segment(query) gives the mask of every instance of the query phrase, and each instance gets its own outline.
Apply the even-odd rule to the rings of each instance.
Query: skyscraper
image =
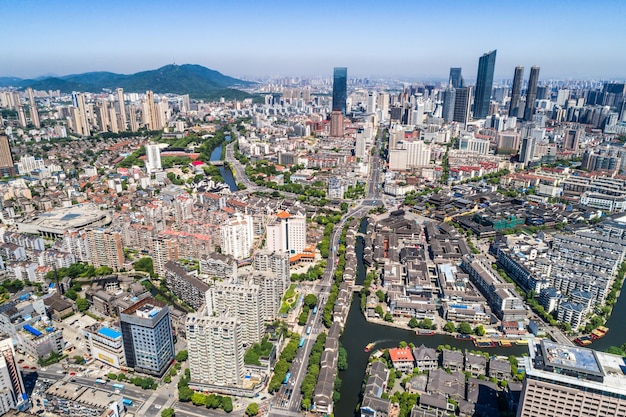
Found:
[[[122,131],[127,131],[127,122],[123,88],[117,88],[116,90],[118,99],[119,113],[119,119],[118,128]]]
[[[29,107],[31,123],[37,128],[41,127],[40,122],[37,106],[35,101],[34,94],[32,88],[28,87],[30,88],[27,88],[27,95],[28,93],[30,107]]]
[[[524,120],[528,121],[532,120],[533,116],[535,112],[535,103],[537,92],[538,79],[539,75],[540,68],[537,66],[532,66],[531,69],[526,96],[526,102],[524,114]]]
[[[15,355],[13,344],[11,338],[0,341],[0,383],[2,387],[0,391],[0,414],[5,414],[11,409],[23,409],[28,407],[28,399],[20,370]]]
[[[160,147],[157,143],[150,143],[145,146],[147,160],[146,167],[149,174],[153,172],[161,170],[162,166],[161,164]]]
[[[330,134],[330,137],[336,138],[340,138],[344,136],[343,115],[341,111],[337,110],[333,110],[331,113]]]
[[[523,77],[524,67],[518,65],[515,69],[509,109],[508,116],[511,117],[519,117],[519,105],[521,93],[522,79]]]
[[[347,67],[335,67],[333,77],[333,88],[332,109],[333,111],[337,110],[341,111],[344,116],[346,113],[347,89]]]
[[[489,106],[491,95],[496,56],[496,50],[483,54],[479,60],[475,95],[473,111],[473,115],[474,119],[483,119],[487,117],[489,110]]]
[[[445,122],[449,122],[453,121],[454,115],[455,100],[456,94],[456,90],[450,83],[449,87],[444,90],[443,95],[443,105],[442,116]]]
[[[461,73],[462,69],[463,68],[450,68],[449,82],[455,89],[464,87],[464,81]]]
[[[0,135],[0,174],[3,176],[9,176],[13,175],[14,171],[14,167],[11,150],[9,143],[8,137],[4,135]]]
[[[455,101],[454,108],[453,121],[465,124],[469,121],[470,113],[470,103],[472,91],[472,86],[465,87],[456,89],[455,94]]]
[[[140,372],[161,377],[174,358],[174,347],[170,314],[167,304],[148,296],[134,304],[120,313],[120,323],[127,366]]]

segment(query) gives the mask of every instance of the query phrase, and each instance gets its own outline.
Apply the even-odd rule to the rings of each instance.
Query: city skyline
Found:
[[[614,45],[626,37],[626,31],[619,19],[626,13],[626,4],[607,0],[589,7],[587,2],[577,1],[566,4],[530,2],[503,5],[492,1],[438,3],[397,1],[392,5],[372,1],[335,3],[323,1],[312,4],[294,4],[283,1],[222,3],[216,4],[184,0],[171,10],[171,3],[139,1],[131,4],[118,1],[95,4],[74,1],[58,2],[8,0],[0,8],[4,18],[0,36],[7,41],[0,48],[4,63],[0,75],[31,78],[47,75],[64,75],[94,71],[107,71],[126,74],[160,67],[174,62],[199,64],[233,76],[247,77],[287,75],[296,76],[330,76],[333,67],[348,66],[352,77],[396,77],[416,79],[445,79],[450,67],[461,67],[466,80],[476,80],[477,58],[487,50],[499,50],[494,79],[510,79],[515,66],[541,66],[543,79],[621,79],[626,72],[626,57],[615,52]],[[575,22],[588,22],[602,20],[602,25],[577,37]],[[399,21],[402,17],[415,23],[408,25]],[[488,28],[478,32],[471,27]]]

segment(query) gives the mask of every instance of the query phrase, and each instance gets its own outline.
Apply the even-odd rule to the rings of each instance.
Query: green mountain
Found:
[[[60,90],[66,93],[75,91],[99,92],[105,89],[124,88],[125,92],[131,92],[144,93],[148,90],[158,93],[189,94],[191,98],[202,99],[215,99],[222,97],[229,99],[243,99],[252,95],[236,89],[236,87],[245,87],[253,83],[226,76],[217,71],[198,65],[185,64],[187,65],[168,65],[155,70],[141,72],[129,75],[117,74],[109,72],[93,72],[32,80],[21,80],[7,77],[6,82],[13,82],[12,85],[22,88],[30,87],[39,90]],[[0,77],[0,85],[5,80]]]

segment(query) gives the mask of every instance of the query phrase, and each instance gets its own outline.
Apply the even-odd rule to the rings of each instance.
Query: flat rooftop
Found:
[[[545,340],[541,344],[545,363],[557,368],[564,368],[581,371],[587,373],[598,375],[603,375],[601,367],[594,350],[559,344]]]
[[[37,214],[31,217],[26,218],[16,224],[18,231],[22,232],[35,234],[44,233],[63,234],[66,230],[73,229],[81,229],[90,226],[103,226],[110,223],[111,219],[107,212],[100,210],[93,204],[80,204],[65,208],[60,208],[47,212]]]

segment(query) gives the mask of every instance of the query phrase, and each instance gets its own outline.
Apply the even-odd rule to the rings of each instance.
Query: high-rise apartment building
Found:
[[[457,68],[452,67],[454,68],[450,68],[449,82],[452,86],[455,89],[464,87],[464,81],[462,75],[462,68],[456,67]]]
[[[511,117],[519,117],[519,108],[524,67],[522,66],[517,66],[515,69],[512,89],[508,115]]]
[[[14,173],[14,165],[11,150],[9,143],[8,137],[4,135],[0,135],[0,174],[3,176],[12,176]]]
[[[165,264],[170,261],[177,261],[179,258],[179,250],[178,243],[175,239],[171,239],[160,237],[155,237],[152,242],[152,249],[153,247],[152,255],[154,272],[161,278],[165,278],[166,274]]]
[[[567,150],[578,151],[581,130],[577,129],[569,129],[565,131],[565,136],[563,140],[563,149]]]
[[[29,107],[31,123],[37,128],[41,127],[37,106],[32,88],[28,87],[30,88],[27,88],[27,92],[30,106]]]
[[[333,85],[332,108],[333,111],[337,110],[342,112],[342,116],[346,114],[347,90],[347,67],[335,67],[333,75]]]
[[[174,358],[174,347],[170,314],[167,304],[150,297],[146,297],[120,313],[120,324],[127,366],[140,372],[161,377]]]
[[[496,50],[483,54],[479,60],[475,96],[474,100],[473,115],[473,119],[483,119],[487,117],[489,110],[489,105],[491,96],[496,57]]]
[[[12,409],[22,410],[28,407],[28,399],[26,391],[15,353],[11,337],[0,341],[0,388],[0,415],[7,413]]]
[[[282,281],[284,286],[283,291],[286,291],[290,281],[290,269],[289,254],[285,252],[271,252],[266,250],[262,250],[255,253],[253,260],[253,268],[258,271],[270,271],[275,274],[277,280]]]
[[[554,417],[621,416],[626,415],[626,376],[624,372],[624,357],[584,348],[558,344],[545,339],[540,341],[531,340],[529,344],[529,356],[524,358],[526,376],[524,381],[517,412],[517,417]]]
[[[535,112],[535,102],[537,94],[538,79],[539,75],[540,67],[534,65],[531,69],[526,96],[524,116],[524,120],[531,121]]]
[[[146,163],[146,169],[149,174],[162,169],[160,151],[160,146],[154,143],[150,143],[145,145],[146,155],[147,156]]]
[[[331,113],[330,132],[330,137],[339,138],[343,137],[344,133],[343,115],[341,111],[337,110],[333,110]]]
[[[119,130],[123,131],[127,131],[127,121],[125,105],[124,94],[123,88],[117,88],[116,90],[118,102],[119,112],[119,119],[118,126]]]
[[[244,259],[249,257],[251,252],[254,240],[253,218],[249,215],[244,215],[237,213],[234,218],[229,219],[226,223],[221,226],[220,230],[222,242],[221,249],[223,254],[230,255],[237,259]]]
[[[267,226],[266,231],[266,249],[271,252],[286,252],[292,254],[302,253],[306,245],[306,215],[297,213],[293,215],[285,211],[281,211],[276,216]]]
[[[94,229],[86,232],[87,244],[89,257],[89,261],[94,267],[107,266],[116,271],[120,270],[124,264],[124,256],[121,233],[110,229]]]
[[[195,388],[201,389],[207,386],[239,386],[243,384],[246,371],[244,361],[245,352],[242,322],[235,316],[229,313],[213,317],[206,309],[197,313],[188,314],[186,322],[186,331],[189,367],[190,371],[190,385]]]
[[[260,341],[264,331],[260,297],[260,287],[251,281],[243,280],[232,280],[228,282],[218,282],[206,292],[206,298],[207,314],[211,316],[218,316],[223,315],[227,312],[238,318],[242,325],[242,340],[245,345],[249,346]]]
[[[366,112],[369,114],[373,113],[376,111],[377,107],[377,94],[374,92],[369,91],[368,96]]]

